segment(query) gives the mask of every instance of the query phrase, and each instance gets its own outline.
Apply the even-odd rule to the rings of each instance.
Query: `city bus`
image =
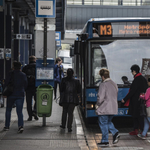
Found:
[[[82,92],[80,100],[80,107],[82,111],[86,118],[93,117],[97,116],[95,112],[95,106],[97,99],[97,94],[99,86],[102,80],[99,74],[99,70],[102,68],[107,68],[110,72],[110,77],[118,86],[118,115],[115,116],[120,116],[129,117],[128,112],[128,107],[124,106],[121,101],[126,95],[129,91],[130,86],[134,78],[131,72],[130,68],[134,63],[140,66],[142,73],[146,78],[150,73],[150,18],[93,18],[88,20],[80,34],[77,34],[78,38],[74,43],[74,68],[75,74],[80,80],[82,87]],[[123,78],[127,79],[127,83],[123,81]]]

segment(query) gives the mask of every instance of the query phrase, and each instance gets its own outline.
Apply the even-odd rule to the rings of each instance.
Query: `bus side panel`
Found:
[[[91,89],[86,89],[86,103],[90,103],[91,105],[93,102],[94,108],[94,109],[87,109],[85,106],[86,110],[86,118],[91,117],[95,117],[97,116],[95,112],[95,103],[97,102],[97,94],[98,90],[95,88],[89,88]],[[125,97],[129,90],[129,88],[119,88],[118,91],[118,102],[120,101]],[[128,114],[128,108],[118,108],[118,115],[114,115],[117,116],[131,116],[129,115]]]

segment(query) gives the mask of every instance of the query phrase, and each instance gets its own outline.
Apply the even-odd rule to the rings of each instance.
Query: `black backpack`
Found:
[[[31,87],[35,86],[35,64],[31,64],[27,65],[25,69],[25,73],[27,77],[28,83],[28,87],[29,87],[33,86]]]

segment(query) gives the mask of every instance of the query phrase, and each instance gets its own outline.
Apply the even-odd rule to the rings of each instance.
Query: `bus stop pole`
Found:
[[[47,65],[47,18],[44,18],[44,47],[43,58],[43,62],[45,68]],[[43,126],[46,126],[46,116],[47,115],[43,114]],[[44,84],[46,84],[46,81],[44,81]]]

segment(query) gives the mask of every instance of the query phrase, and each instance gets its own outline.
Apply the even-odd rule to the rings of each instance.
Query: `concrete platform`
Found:
[[[46,118],[46,126],[44,127],[42,126],[43,122],[42,118],[41,118],[37,121],[33,119],[33,121],[26,121],[28,117],[25,105],[24,106],[23,110],[24,118],[24,131],[22,134],[18,134],[17,131],[18,130],[17,123],[17,119],[16,110],[17,109],[13,108],[12,113],[10,129],[9,131],[3,131],[4,124],[5,108],[0,108],[0,149],[3,150],[17,150],[15,149],[22,150],[47,150],[51,149],[51,150],[55,149],[56,150],[64,150],[62,149],[69,150],[79,150],[86,146],[85,144],[81,145],[78,141],[79,138],[84,144],[85,140],[81,133],[79,133],[79,131],[83,131],[78,128],[78,135],[76,131],[77,127],[76,124],[78,124],[78,127],[81,126],[78,119],[77,110],[75,110],[75,115],[76,117],[73,122],[73,130],[70,134],[66,128],[65,130],[60,128],[61,120],[62,109],[54,100],[53,103],[52,114],[50,118]]]
[[[110,144],[109,147],[97,147],[97,143],[99,143],[101,139],[101,132],[99,128],[95,125],[88,127],[86,127],[81,116],[79,109],[76,108],[74,114],[73,129],[72,133],[68,133],[67,129],[62,129],[60,128],[62,109],[54,100],[53,103],[52,114],[50,118],[46,118],[46,127],[42,127],[42,117],[37,122],[36,120],[30,121],[26,121],[28,117],[25,103],[23,110],[24,118],[24,132],[21,134],[16,133],[18,129],[17,124],[17,119],[16,110],[14,107],[12,111],[11,125],[9,131],[3,131],[5,116],[5,107],[0,109],[0,150],[56,150],[150,150],[150,132],[146,140],[142,140],[135,136],[131,136],[128,134],[129,130],[125,128],[120,130],[120,135],[121,135],[119,143],[115,145],[112,144],[112,134],[109,135],[109,140]]]

